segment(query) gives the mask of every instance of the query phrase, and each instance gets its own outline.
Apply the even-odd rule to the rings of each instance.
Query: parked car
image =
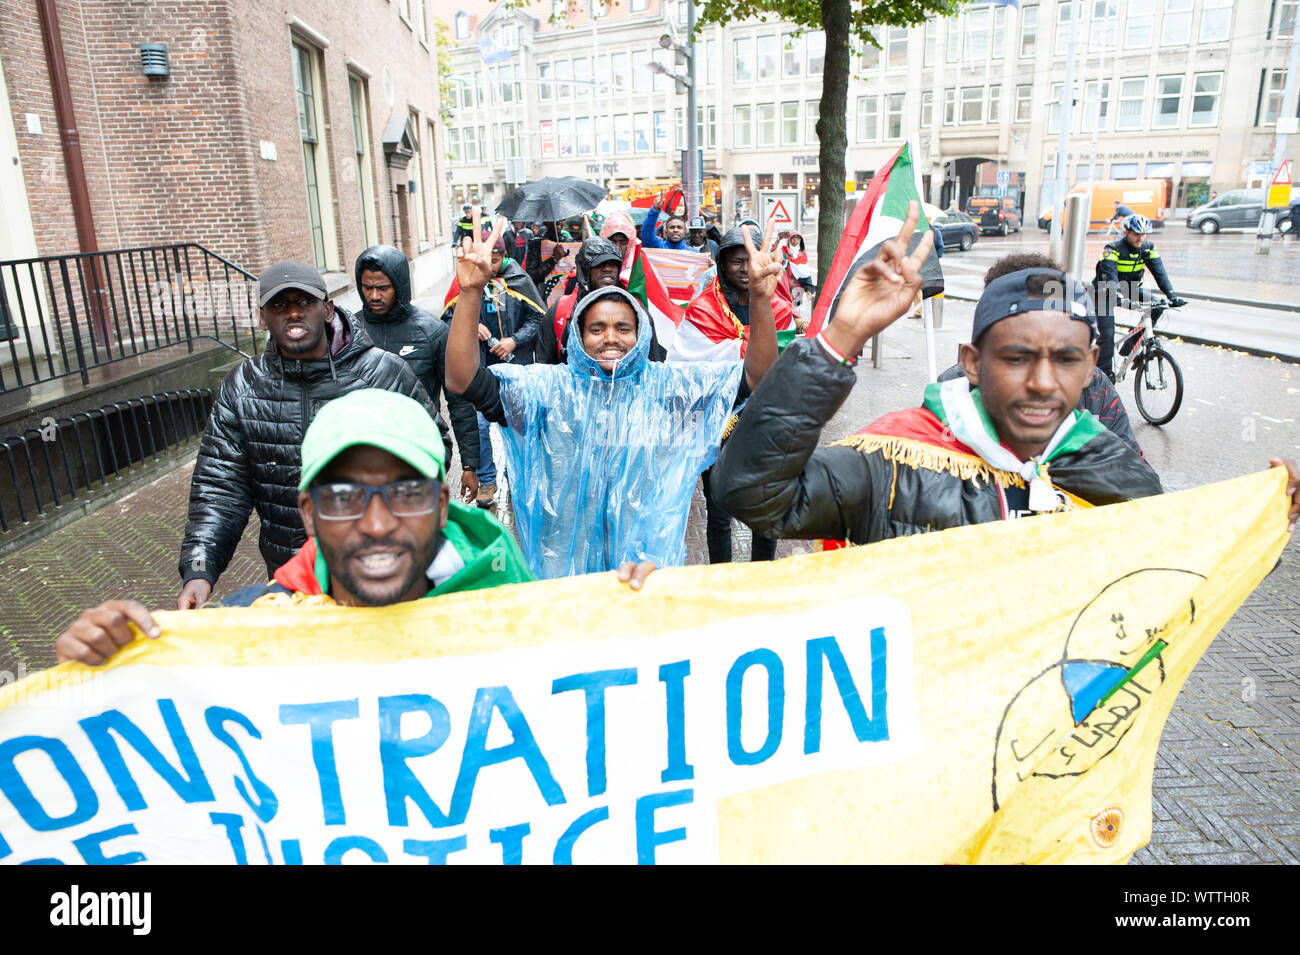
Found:
[[[1239,228],[1250,229],[1257,226],[1264,210],[1265,189],[1237,189],[1226,192],[1207,203],[1192,210],[1186,221],[1187,226],[1208,235],[1216,233],[1223,229]]]
[[[1010,197],[999,197],[995,195],[973,195],[968,198],[965,212],[977,223],[981,234],[998,234],[1004,236],[1021,230],[1021,216],[1016,202]]]
[[[967,214],[956,211],[949,211],[932,218],[932,225],[941,232],[946,253],[957,250],[968,251],[979,238],[980,229],[976,222]]]

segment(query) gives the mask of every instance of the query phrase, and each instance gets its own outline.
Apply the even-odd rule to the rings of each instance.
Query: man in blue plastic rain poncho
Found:
[[[447,346],[447,389],[471,401],[488,419],[501,423],[512,482],[511,495],[522,548],[531,567],[541,579],[611,570],[631,561],[671,567],[685,563],[684,528],[698,475],[714,461],[732,407],[748,395],[777,357],[777,340],[769,299],[782,267],[772,252],[770,228],[757,251],[749,238],[751,287],[767,290],[751,297],[751,335],[744,361],[671,364],[648,361],[651,321],[637,300],[618,286],[591,291],[574,309],[567,364],[480,367],[476,332],[479,296],[491,276],[490,253],[495,237],[464,240],[457,259],[458,298]]]

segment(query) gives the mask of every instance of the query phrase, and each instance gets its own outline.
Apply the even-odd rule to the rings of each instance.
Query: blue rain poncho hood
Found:
[[[488,370],[499,379],[507,427],[502,431],[511,479],[511,493],[520,541],[529,564],[539,577],[550,578],[610,570],[627,561],[653,560],[659,567],[685,564],[684,530],[698,475],[713,463],[743,375],[742,362],[668,363],[649,361],[652,321],[636,299],[620,287],[608,287],[588,293],[574,308],[566,365],[492,365]],[[637,343],[609,373],[584,351],[580,330],[585,311],[603,299],[626,303],[637,315]]]

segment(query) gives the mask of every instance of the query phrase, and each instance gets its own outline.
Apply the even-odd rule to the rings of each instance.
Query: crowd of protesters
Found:
[[[269,344],[224,379],[201,442],[181,546],[179,610],[206,604],[256,508],[268,582],[229,594],[222,606],[381,605],[550,577],[609,571],[638,591],[656,567],[682,565],[690,500],[703,476],[710,562],[731,561],[733,516],[753,529],[753,560],[773,560],[779,538],[820,539],[833,546],[1118,502],[1162,492],[1107,381],[1096,373],[1098,337],[1096,311],[1087,292],[1045,257],[1010,257],[991,268],[960,363],[927,388],[918,406],[885,416],[847,440],[820,447],[821,430],[859,380],[854,366],[867,341],[911,310],[935,232],[913,242],[919,211],[913,203],[902,231],[835,288],[826,325],[779,348],[780,333],[806,329],[801,308],[819,294],[801,234],[778,236],[746,219],[726,231],[655,201],[639,229],[626,213],[545,223],[487,221],[482,207],[466,206],[456,224],[456,276],[440,318],[413,305],[409,266],[401,251],[384,245],[365,250],[354,265],[362,309],[355,317],[332,301],[318,270],[302,262],[277,262],[259,276],[258,303]],[[59,659],[99,664],[140,631],[156,637],[159,628],[143,604],[119,599],[87,610],[55,641]],[[693,252],[712,266],[669,342],[646,294],[647,248]],[[492,515],[499,484],[489,428],[496,426],[505,450],[514,533]],[[1300,468],[1274,459],[1289,470],[1290,526],[1300,514]],[[453,433],[461,464],[460,500],[449,495]],[[451,429],[439,414],[444,397]]]

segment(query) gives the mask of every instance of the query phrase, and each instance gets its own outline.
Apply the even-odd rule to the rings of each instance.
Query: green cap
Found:
[[[306,431],[301,448],[302,465],[299,487],[305,491],[317,475],[339,454],[353,446],[368,445],[380,448],[405,461],[426,477],[441,480],[445,474],[444,448],[440,432],[427,410],[413,398],[383,389],[369,388],[352,392],[323,405]]]

